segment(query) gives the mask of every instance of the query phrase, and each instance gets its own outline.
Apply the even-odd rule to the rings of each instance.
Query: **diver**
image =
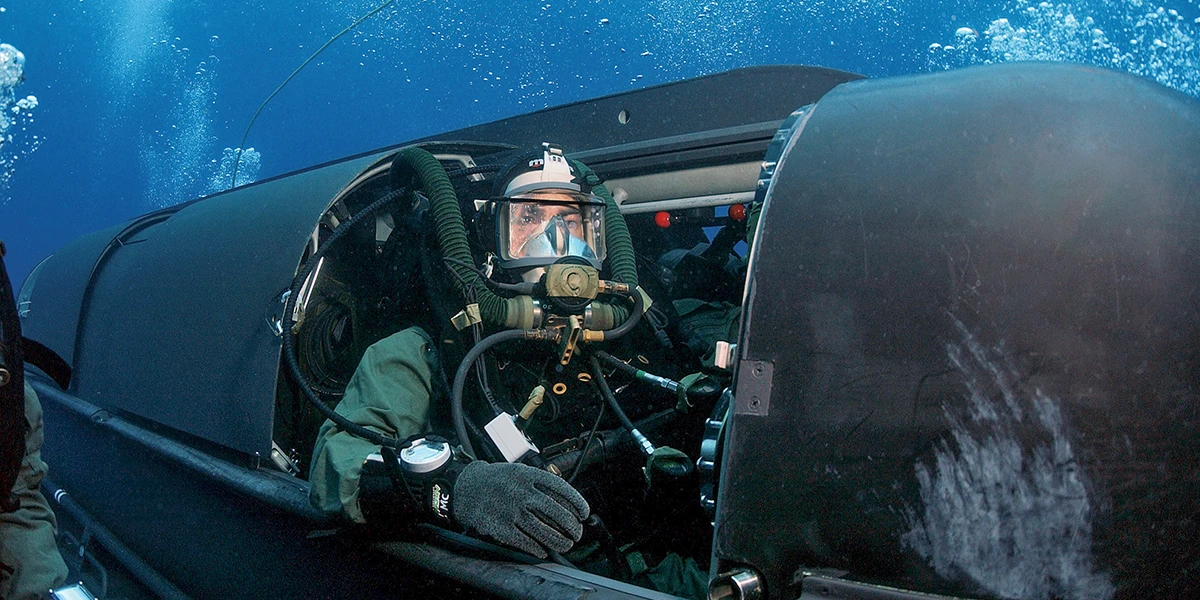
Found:
[[[24,379],[22,341],[12,288],[3,263],[4,245],[0,242],[0,370],[0,600],[30,600],[45,597],[50,590],[63,585],[68,576],[68,569],[58,549],[55,538],[57,526],[56,517],[38,486],[49,470],[40,453],[43,437],[42,410],[35,391]]]
[[[587,500],[571,483],[588,462],[607,454],[615,442],[596,433],[605,414],[619,421],[622,434],[647,467],[633,470],[645,485],[687,478],[694,471],[691,458],[665,445],[655,446],[622,409],[601,370],[601,362],[669,392],[672,415],[680,383],[633,368],[598,348],[629,333],[652,302],[638,284],[632,246],[621,213],[590,170],[566,157],[558,146],[544,144],[539,151],[520,157],[487,184],[494,190],[487,200],[431,197],[425,222],[437,222],[438,245],[446,263],[430,286],[463,293],[467,305],[449,320],[461,331],[472,330],[475,342],[458,362],[441,359],[441,345],[421,326],[408,327],[368,347],[333,414],[320,428],[309,470],[310,498],[316,507],[360,523],[427,521],[464,530],[543,559],[568,552],[597,521]],[[403,171],[406,159],[436,161],[421,149],[394,158],[393,171]],[[473,214],[475,253],[470,252],[462,213]],[[484,324],[500,331],[483,338]],[[446,374],[458,365],[452,384]]]
[[[441,459],[441,465],[419,473],[405,471],[405,478],[429,481],[420,491],[436,495],[407,508],[428,511],[429,516],[444,523],[453,523],[543,559],[548,551],[565,552],[579,539],[590,510],[587,501],[565,480],[543,469],[523,463],[450,460],[448,445],[429,435],[416,447]],[[562,257],[576,257],[597,270],[604,255],[603,203],[584,191],[559,149],[548,147],[542,158],[510,182],[500,195],[505,199],[487,208],[498,212],[500,246],[494,250],[502,268],[520,269],[524,279],[535,279],[544,266]],[[441,365],[432,363],[434,344],[427,332],[414,326],[387,337],[367,349],[336,410],[354,422],[404,440],[430,431],[430,402]],[[319,432],[309,475],[312,503],[326,511],[338,511],[356,522],[365,522],[364,504],[371,505],[370,493],[382,490],[391,499],[391,480],[363,487],[363,464],[380,453],[381,448],[326,421]],[[515,447],[526,442],[511,420],[506,431]],[[413,445],[400,454],[415,455]]]

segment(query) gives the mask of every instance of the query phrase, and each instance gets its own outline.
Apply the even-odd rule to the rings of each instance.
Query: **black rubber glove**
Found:
[[[582,535],[582,521],[588,517],[590,509],[585,499],[564,480],[548,472],[522,464],[476,462],[466,466],[454,484],[453,517],[460,524],[504,544],[541,558],[547,557],[546,549],[565,553]]]

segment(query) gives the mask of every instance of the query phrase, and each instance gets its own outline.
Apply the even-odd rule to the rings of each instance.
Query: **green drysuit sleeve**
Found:
[[[26,452],[19,476],[13,489],[13,496],[20,504],[15,512],[0,514],[0,562],[12,568],[12,574],[0,574],[0,598],[7,600],[30,600],[42,598],[48,590],[64,585],[69,573],[56,545],[56,518],[39,487],[49,468],[39,455],[43,437],[42,409],[34,391],[27,382],[24,386],[25,414],[31,428],[26,435]]]
[[[370,346],[361,360],[347,387],[343,398],[335,411],[355,423],[387,435],[402,439],[427,430],[430,400],[432,393],[432,371],[428,355],[431,343],[424,331],[414,327],[398,332]],[[339,512],[355,522],[365,522],[358,502],[359,484],[363,462],[368,455],[379,451],[379,446],[341,430],[332,421],[326,420],[319,430],[309,475],[311,503],[319,509],[328,512]]]

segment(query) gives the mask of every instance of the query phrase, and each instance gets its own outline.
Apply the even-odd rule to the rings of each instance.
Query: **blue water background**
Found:
[[[1065,3],[848,0],[799,1],[695,1],[531,0],[451,2],[396,2],[327,49],[265,109],[247,141],[259,163],[241,166],[247,179],[268,177],[358,152],[545,107],[750,65],[813,64],[879,77],[1014,60],[1071,60],[1105,65],[1147,76],[1194,96],[1200,95],[1200,10],[1197,0],[1117,0]],[[4,185],[0,192],[0,238],[7,242],[9,271],[18,283],[44,257],[73,237],[228,186],[228,156],[259,104],[306,56],[379,2],[195,2],[155,0],[0,0],[0,40],[24,52],[26,81],[15,89],[13,99],[35,96],[37,108],[13,114],[0,155]]]

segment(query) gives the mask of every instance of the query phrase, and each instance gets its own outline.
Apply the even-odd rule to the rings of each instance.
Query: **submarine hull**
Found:
[[[779,145],[749,271],[734,408],[718,502],[715,554],[726,565],[760,565],[774,597],[797,584],[806,568],[844,569],[860,580],[973,596],[1015,598],[1193,597],[1200,592],[1200,343],[1200,102],[1133,76],[1083,66],[1036,64],[966,69],[949,73],[844,84],[807,109]]]

